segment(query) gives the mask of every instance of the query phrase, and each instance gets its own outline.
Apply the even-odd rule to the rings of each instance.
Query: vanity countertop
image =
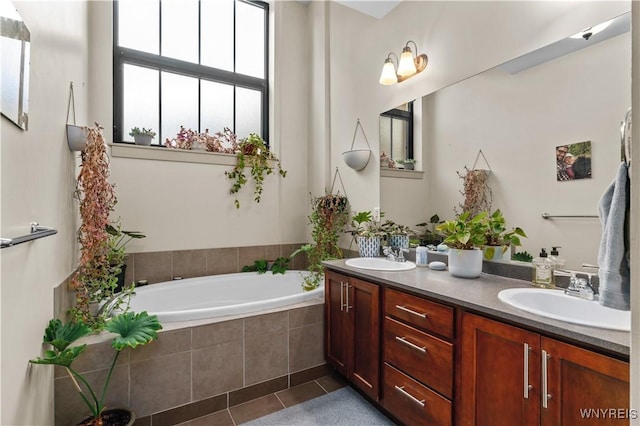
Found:
[[[630,351],[630,332],[609,330],[579,325],[531,314],[513,307],[499,300],[498,293],[503,289],[519,287],[526,288],[531,286],[525,281],[482,273],[480,277],[475,279],[466,279],[454,277],[447,271],[437,271],[426,268],[417,268],[408,271],[394,272],[367,270],[347,266],[344,259],[323,262],[327,269],[427,297],[442,302],[462,307],[469,311],[476,312],[554,337],[616,355],[628,359]]]

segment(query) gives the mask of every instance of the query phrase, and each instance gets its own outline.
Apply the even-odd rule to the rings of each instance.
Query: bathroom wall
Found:
[[[135,241],[128,247],[128,252],[150,252],[172,250],[200,249],[300,242],[307,239],[306,223],[309,201],[307,180],[307,120],[309,84],[307,9],[301,2],[273,2],[270,7],[273,61],[271,65],[270,77],[273,90],[270,97],[271,109],[270,143],[287,173],[285,180],[273,175],[266,178],[262,200],[258,205],[252,201],[252,185],[248,183],[240,197],[241,209],[236,209],[229,193],[230,182],[223,173],[231,168],[227,165],[200,164],[112,157],[112,181],[116,184],[118,202],[114,216],[121,216],[124,229],[141,230],[148,238]],[[90,2],[91,21],[97,23],[96,32],[92,33],[92,63],[103,65],[91,67],[92,88],[97,92],[91,103],[92,120],[97,120],[105,127],[107,139],[111,142],[112,113],[111,32],[112,7],[108,2]]]
[[[76,238],[75,204],[73,200],[75,165],[74,155],[67,148],[65,126],[70,80],[75,83],[76,118],[81,125],[87,122],[88,88],[88,55],[87,6],[86,2],[56,1],[39,2],[13,1],[31,34],[29,117],[29,130],[24,132],[2,117],[1,122],[1,237],[8,238],[28,234],[30,222],[35,221],[58,230],[56,235],[1,250],[0,325],[1,346],[0,353],[0,425],[41,425],[53,423],[53,368],[46,366],[30,366],[28,360],[41,354],[43,330],[54,313],[53,288],[65,281],[75,267]]]

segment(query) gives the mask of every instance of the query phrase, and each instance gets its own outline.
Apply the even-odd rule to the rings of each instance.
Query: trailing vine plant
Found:
[[[258,134],[252,133],[246,138],[241,140],[236,151],[237,159],[237,163],[231,171],[226,171],[225,174],[232,182],[230,193],[235,196],[249,180],[245,172],[245,167],[250,167],[250,175],[254,183],[254,201],[258,203],[260,202],[263,190],[265,176],[273,174],[276,168],[281,177],[286,177],[286,171],[282,169],[280,161],[268,148],[264,140]],[[240,207],[239,201],[236,195],[235,204],[236,208]],[[271,165],[275,163],[275,167]]]
[[[463,189],[461,193],[464,197],[464,202],[458,206],[463,210],[458,212],[458,208],[454,208],[455,213],[459,215],[468,211],[472,217],[483,211],[491,211],[493,196],[490,186],[488,185],[489,171],[481,169],[470,169],[465,166],[465,173],[456,172],[459,178],[463,180]]]
[[[95,127],[88,129],[86,148],[81,153],[81,163],[74,196],[78,199],[81,223],[78,232],[78,239],[80,246],[80,256],[77,271],[72,275],[70,284],[76,295],[76,305],[71,311],[72,316],[83,321],[94,329],[100,328],[104,319],[93,316],[90,312],[90,304],[99,302],[112,296],[117,283],[116,274],[110,263],[111,259],[110,235],[108,231],[110,224],[109,216],[117,201],[114,185],[109,182],[110,170],[105,140],[102,132],[103,128],[96,123]]]
[[[320,285],[324,271],[321,261],[342,258],[343,254],[338,244],[339,239],[349,221],[350,215],[349,203],[347,197],[339,194],[328,193],[321,197],[311,197],[312,210],[309,219],[309,223],[312,227],[311,235],[314,243],[305,245],[291,255],[292,257],[301,252],[306,253],[309,265],[310,274],[304,277],[303,289],[312,290]]]

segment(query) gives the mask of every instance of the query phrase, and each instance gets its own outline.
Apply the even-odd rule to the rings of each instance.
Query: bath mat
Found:
[[[379,426],[394,425],[394,423],[380,412],[355,391],[349,387],[345,387],[338,390],[322,396],[271,414],[243,424],[249,426],[303,426],[356,425]]]

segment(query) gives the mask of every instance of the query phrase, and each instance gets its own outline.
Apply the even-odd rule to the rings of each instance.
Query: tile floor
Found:
[[[294,387],[258,398],[239,405],[233,406],[228,409],[222,410],[209,415],[182,423],[178,426],[235,426],[275,412],[283,409],[315,398],[339,389],[347,385],[342,378],[336,375],[332,374]]]

